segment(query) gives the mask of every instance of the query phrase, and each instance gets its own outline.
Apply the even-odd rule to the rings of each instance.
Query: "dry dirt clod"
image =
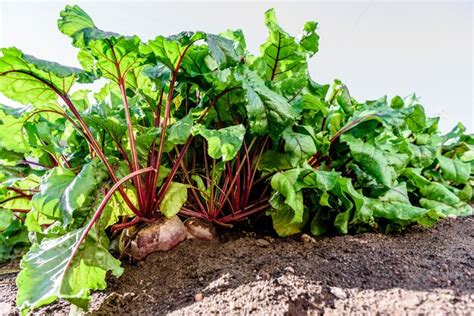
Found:
[[[284,268],[284,272],[292,274],[294,274],[295,271],[294,270],[291,266],[287,266],[289,267]]]
[[[270,244],[270,242],[264,239],[257,239],[255,242],[258,246],[263,247],[268,247]]]
[[[265,281],[270,280],[271,276],[267,271],[261,270],[260,270],[257,275],[257,280],[263,280]]]
[[[198,302],[202,301],[204,298],[204,294],[202,293],[197,293],[195,296],[195,301]]]

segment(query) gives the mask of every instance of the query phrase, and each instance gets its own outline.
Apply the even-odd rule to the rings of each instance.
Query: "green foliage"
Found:
[[[90,299],[90,290],[102,290],[106,288],[105,277],[106,273],[109,269],[116,276],[120,276],[124,270],[120,267],[120,261],[114,258],[108,251],[108,240],[100,237],[97,232],[91,232],[77,255],[73,257],[73,251],[85,229],[76,229],[58,238],[45,239],[39,244],[34,244],[22,260],[21,265],[22,270],[17,278],[17,285],[19,290],[17,296],[17,304],[22,313],[36,307],[51,303],[59,298],[66,299],[80,307],[86,308]]]
[[[172,182],[162,201],[160,205],[160,210],[165,216],[169,218],[177,214],[187,199],[187,186],[181,183]]]
[[[121,263],[109,253],[111,233],[135,224],[153,222],[161,216],[193,216],[224,226],[247,219],[258,212],[265,212],[271,217],[276,234],[287,236],[307,231],[315,235],[357,233],[367,231],[397,232],[413,224],[429,226],[446,217],[472,215],[474,152],[474,137],[460,124],[444,136],[438,130],[438,118],[428,118],[416,96],[386,98],[361,102],[351,96],[349,88],[340,80],[324,85],[314,82],[308,73],[308,62],[319,50],[318,23],[305,22],[300,38],[289,34],[278,23],[273,9],[264,14],[268,37],[255,56],[248,52],[242,30],[229,30],[220,34],[187,31],[168,37],[160,35],[144,43],[138,36],[127,36],[99,29],[90,16],[77,6],[65,6],[58,21],[59,30],[72,39],[82,70],[35,58],[13,47],[2,49],[0,59],[0,93],[24,106],[19,107],[0,106],[0,262],[14,258],[29,248],[21,263],[22,270],[17,279],[19,307],[23,314],[60,298],[86,309],[92,291],[106,288],[105,277],[108,270],[118,277],[122,272]],[[106,82],[98,93],[76,88],[75,83],[90,83],[98,79]]]

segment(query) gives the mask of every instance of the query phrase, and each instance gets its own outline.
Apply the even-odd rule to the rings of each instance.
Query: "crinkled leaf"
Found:
[[[327,171],[315,169],[309,169],[304,175],[301,180],[302,180],[306,188],[314,188],[318,189],[322,191],[331,191],[337,184],[340,177],[340,173],[333,171]]]
[[[318,23],[314,21],[310,21],[305,23],[303,31],[305,31],[304,32],[300,41],[300,44],[303,49],[308,52],[308,53],[310,57],[317,53],[319,49],[319,36],[316,31],[318,26]]]
[[[119,221],[121,217],[131,217],[135,216],[126,203],[123,198],[119,193],[116,193],[111,199],[108,203],[103,212],[99,220],[98,224],[101,229],[105,229],[113,225]],[[125,192],[130,200],[136,206],[137,201],[136,195],[133,191],[129,189],[124,189]],[[96,205],[92,208],[96,210]],[[102,201],[102,199],[98,199],[97,201]]]
[[[65,299],[87,310],[91,290],[102,290],[106,288],[105,275],[110,270],[116,276],[120,276],[124,270],[120,267],[120,261],[112,257],[108,251],[108,242],[97,236],[97,232],[91,231],[76,255],[72,257],[74,249],[85,229],[81,228],[70,232],[59,238],[45,239],[39,244],[34,244],[22,260],[21,265],[22,270],[17,277],[18,292],[17,297],[17,304],[22,313],[53,302],[58,299]]]
[[[293,169],[287,171],[278,173],[273,176],[271,180],[271,188],[275,191],[270,201],[273,208],[278,209],[287,209],[286,205],[292,210],[291,215],[292,213],[291,219],[287,224],[302,224],[304,217],[303,195],[301,191],[301,187],[297,186],[301,171],[300,169]],[[289,215],[285,215],[284,218],[288,218]]]
[[[74,179],[76,175],[72,171],[58,167],[53,169],[41,179],[41,183],[39,188],[40,192],[35,195],[32,200],[33,211],[34,210],[50,219],[59,220],[66,222],[71,221],[71,214],[67,212],[60,207],[60,201],[67,187]]]
[[[465,203],[460,203],[454,206],[446,204],[442,202],[422,198],[420,201],[420,205],[426,209],[433,209],[442,213],[447,216],[469,216],[473,214],[473,209],[469,204]]]
[[[82,212],[88,209],[91,205],[98,189],[102,187],[107,176],[106,172],[98,159],[94,159],[89,163],[83,166],[83,168],[66,188],[61,198],[61,208],[63,211],[68,213],[68,217],[73,217],[75,212]]]
[[[205,34],[200,32],[195,33],[189,32],[182,32],[182,33],[168,37],[158,36],[154,39],[149,41],[140,47],[140,52],[155,62],[159,62],[167,67],[172,71],[174,71],[178,65],[181,56],[187,47],[191,45],[197,40],[205,38]],[[202,73],[203,71],[202,67],[208,68],[206,65],[195,65],[195,60],[200,54],[200,48],[188,48],[188,52],[184,57],[182,61],[182,67],[189,70],[192,69],[198,73]]]
[[[251,131],[255,134],[260,135],[267,133],[274,139],[278,138],[281,134],[295,119],[298,113],[296,109],[289,104],[284,97],[276,93],[265,85],[262,79],[257,76],[255,72],[248,71],[245,76],[243,83],[243,87],[246,92],[248,100],[246,108]]]
[[[9,98],[27,105],[30,104],[37,107],[42,107],[52,101],[56,101],[59,98],[58,93],[67,94],[76,81],[83,82],[90,82],[95,79],[88,73],[76,68],[64,66],[56,63],[38,59],[25,54],[15,47],[1,49],[2,55],[0,58],[0,92]]]
[[[67,6],[60,14],[58,25],[60,31],[73,39],[73,45],[81,49],[79,59],[83,67],[88,70],[94,70],[98,69],[103,76],[118,83],[119,81],[128,76],[135,76],[133,70],[140,65],[140,60],[138,52],[141,41],[137,36],[127,37],[116,33],[103,31],[97,28],[90,17],[80,7],[76,6]]]
[[[162,200],[160,206],[160,212],[164,215],[169,218],[175,215],[180,211],[182,206],[183,206],[187,199],[187,185],[180,183],[176,182],[172,182],[169,187]]]
[[[222,68],[233,66],[240,62],[242,56],[240,56],[236,50],[234,45],[234,41],[218,35],[211,34],[207,34],[206,39],[211,54],[220,66]]]
[[[459,160],[447,158],[438,154],[437,159],[443,174],[443,177],[447,180],[453,181],[454,183],[461,184],[465,183],[470,179],[471,168],[469,164]]]
[[[222,159],[224,161],[228,161],[233,159],[241,148],[245,133],[245,129],[243,125],[239,125],[231,126],[217,130],[211,130],[199,125],[194,129],[193,134],[202,136],[208,141],[208,152],[209,156],[215,159]]]
[[[282,208],[276,209],[268,213],[272,216],[273,227],[278,235],[282,237],[290,236],[298,233],[302,231],[305,226],[307,221],[309,217],[307,212],[305,211],[300,215],[296,216],[294,210],[287,206]],[[302,220],[295,221],[295,217],[302,217]]]
[[[295,132],[289,128],[288,128],[283,132],[282,137],[285,142],[285,152],[289,155],[289,159],[294,167],[301,163],[307,161],[311,156],[315,154],[317,150],[313,136],[306,134]]]
[[[351,154],[354,159],[363,170],[376,179],[378,183],[382,184],[388,187],[392,186],[392,176],[393,172],[386,159],[383,152],[371,144],[363,142],[355,138],[344,135],[342,140],[348,144],[351,150]]]
[[[184,144],[187,140],[191,134],[193,123],[192,115],[190,114],[177,121],[170,126],[167,132],[167,140],[170,144],[175,145]]]
[[[281,80],[290,77],[299,72],[306,72],[306,53],[314,54],[317,50],[318,38],[315,32],[316,24],[305,24],[305,34],[301,42],[302,46],[292,36],[286,32],[279,26],[273,8],[265,12],[265,23],[269,32],[269,36],[266,42],[260,48],[262,56],[255,60],[254,66],[262,76],[267,80]]]

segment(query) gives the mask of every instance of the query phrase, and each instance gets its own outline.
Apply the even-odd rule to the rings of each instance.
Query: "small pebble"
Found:
[[[301,235],[301,240],[305,243],[316,243],[316,240],[312,237],[309,235],[305,233]]]
[[[340,299],[344,299],[348,296],[347,295],[343,289],[335,287],[331,287],[330,290],[330,291],[336,298]]]
[[[202,293],[197,293],[195,296],[195,301],[198,302],[202,301],[204,298],[204,294]]]
[[[264,236],[263,239],[264,239],[269,242],[270,242],[270,243],[274,241],[275,239],[270,236]]]
[[[258,272],[257,279],[267,281],[265,280],[270,280],[271,276],[267,271],[262,270]]]
[[[270,244],[267,240],[263,239],[257,239],[256,242],[257,245],[261,247],[266,247],[270,245]]]

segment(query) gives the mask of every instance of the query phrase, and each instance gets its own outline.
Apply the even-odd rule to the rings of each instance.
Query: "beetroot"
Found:
[[[135,259],[140,260],[146,258],[151,253],[158,251],[165,251],[173,248],[186,239],[187,233],[186,228],[177,215],[170,218],[161,218],[154,223],[141,229],[134,238],[131,244],[131,254]]]
[[[196,238],[206,240],[214,240],[216,237],[216,233],[215,228],[211,223],[195,218],[189,218],[183,223],[186,227],[188,234],[188,239],[192,238]]]

